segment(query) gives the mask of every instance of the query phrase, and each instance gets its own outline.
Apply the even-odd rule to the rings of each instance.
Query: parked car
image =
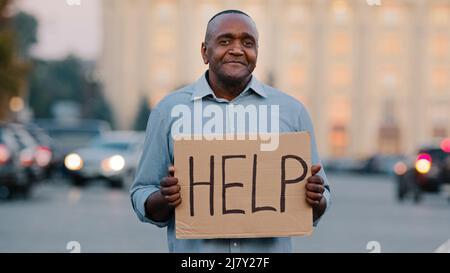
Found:
[[[384,174],[391,175],[395,172],[393,172],[395,164],[400,161],[405,160],[406,157],[402,155],[388,155],[376,154],[362,161],[357,171],[358,172],[368,174]]]
[[[330,158],[322,160],[322,162],[324,169],[328,172],[353,172],[360,169],[361,167],[361,161],[352,157],[340,157],[338,158]]]
[[[111,128],[107,122],[101,120],[83,119],[72,120],[69,122],[65,122],[60,120],[46,119],[38,119],[34,122],[46,131],[53,141],[52,153],[52,160],[51,162],[53,174],[65,174],[64,159],[71,151],[87,146],[92,140],[106,132],[110,132]]]
[[[29,178],[26,174],[26,166],[21,160],[21,148],[10,125],[6,123],[0,123],[0,198],[7,198],[18,192],[26,196],[29,194],[31,184]]]
[[[40,181],[44,179],[45,173],[44,166],[38,164],[42,159],[42,152],[37,141],[27,130],[24,125],[16,123],[11,123],[8,125],[12,128],[15,137],[20,148],[20,159],[21,163],[26,169],[26,173],[28,176],[31,183],[35,183]]]
[[[98,179],[107,179],[112,187],[129,187],[133,181],[135,172],[141,155],[145,136],[143,132],[125,131],[116,131],[106,133],[93,140],[87,147],[76,149],[65,157],[64,163],[67,170],[70,174],[73,184],[78,185],[85,185],[89,180]]]
[[[55,141],[50,137],[46,131],[42,128],[33,123],[29,123],[24,125],[29,134],[33,137],[37,144],[36,148],[35,159],[37,165],[44,169],[44,178],[50,178],[52,174],[53,170],[55,166],[55,155],[57,148]]]
[[[414,158],[407,161],[401,161],[396,164],[395,168],[397,187],[397,197],[399,201],[404,200],[407,196],[411,196],[415,202],[420,202],[424,193],[439,193],[443,191],[447,192],[447,197],[450,202],[450,147],[442,146],[434,146],[422,147],[418,152]]]

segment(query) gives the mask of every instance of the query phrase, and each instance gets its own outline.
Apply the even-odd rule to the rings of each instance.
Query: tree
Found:
[[[37,34],[38,24],[37,19],[33,16],[27,13],[23,12],[19,12],[13,17],[12,22],[15,30],[16,36],[17,45],[19,50],[19,53],[22,58],[29,59],[30,57],[30,49],[37,41]]]
[[[19,58],[19,54],[16,47],[15,32],[10,18],[8,14],[11,2],[11,0],[0,0],[0,119],[5,119],[8,117],[9,109],[9,101],[12,96],[22,95],[20,94],[23,93],[25,84],[26,77],[28,70],[28,66]]]
[[[88,118],[93,118],[108,121],[111,126],[114,127],[114,123],[113,116],[111,109],[104,96],[103,95],[101,86],[98,82],[94,81],[89,81],[87,87],[87,94],[86,102],[83,106],[82,113],[83,111],[83,117]]]
[[[92,62],[86,62],[77,57],[72,55],[62,60],[50,61],[38,60],[34,60],[33,69],[30,78],[29,87],[30,93],[29,102],[36,118],[53,118],[52,108],[58,101],[69,101],[76,102],[80,107],[81,113],[81,117],[106,120],[113,126],[112,112],[102,93],[101,85],[91,77],[95,66]]]
[[[151,110],[149,106],[149,100],[145,96],[140,99],[141,103],[135,119],[134,129],[140,131],[145,131],[146,129],[148,118],[150,114]]]

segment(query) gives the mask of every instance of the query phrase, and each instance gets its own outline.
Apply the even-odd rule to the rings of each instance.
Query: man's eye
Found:
[[[222,45],[226,45],[230,44],[230,41],[228,40],[223,40],[219,41],[219,44]]]
[[[248,47],[252,47],[254,45],[253,41],[244,41],[244,46]]]

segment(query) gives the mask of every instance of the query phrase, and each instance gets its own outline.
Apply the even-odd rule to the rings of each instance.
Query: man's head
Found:
[[[258,33],[254,21],[246,14],[237,10],[227,10],[219,13],[212,17],[208,24],[205,36],[205,40],[202,44],[201,52],[205,64],[209,64],[209,69],[210,77],[212,76],[224,83],[231,85],[238,85],[244,81],[248,80],[256,66],[258,50]]]

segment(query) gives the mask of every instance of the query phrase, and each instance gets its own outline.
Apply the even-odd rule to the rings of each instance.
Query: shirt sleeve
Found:
[[[144,149],[138,166],[133,184],[130,189],[130,195],[133,208],[140,221],[154,224],[159,227],[163,227],[167,226],[169,221],[161,222],[154,221],[147,216],[145,210],[145,203],[148,197],[160,189],[160,179],[167,175],[167,171],[170,164],[171,164],[169,150],[169,125],[165,118],[157,106],[151,113],[148,120],[144,145]]]
[[[318,164],[322,166],[321,169],[317,175],[321,176],[324,181],[325,189],[323,195],[326,201],[326,208],[324,212],[321,217],[320,217],[314,221],[313,226],[316,227],[322,217],[329,209],[332,201],[331,196],[330,186],[318,152],[315,136],[313,125],[311,118],[305,107],[302,107],[302,109],[300,117],[302,126],[302,130],[309,131],[311,138],[311,150],[312,156],[311,163],[314,165]]]

